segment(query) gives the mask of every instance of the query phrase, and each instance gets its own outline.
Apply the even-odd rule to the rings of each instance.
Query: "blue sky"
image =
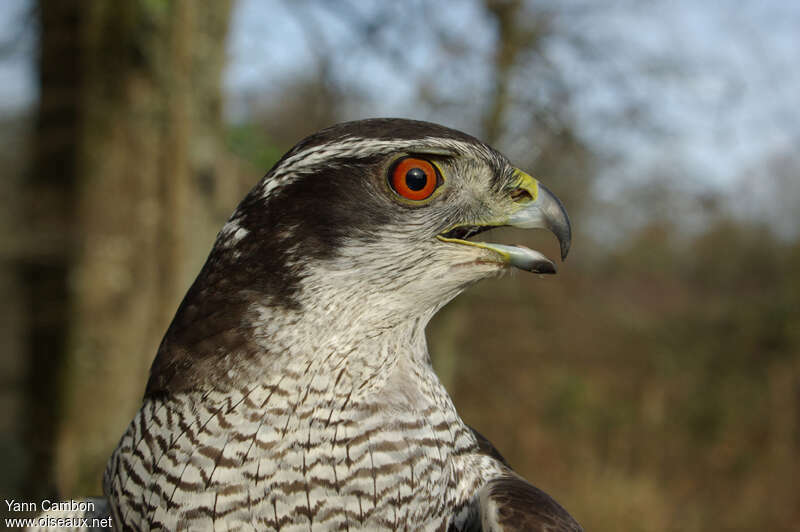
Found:
[[[619,154],[626,162],[620,170],[634,179],[655,169],[677,165],[701,185],[726,188],[765,158],[800,145],[800,2],[769,0],[748,2],[667,0],[647,2],[561,2],[555,22],[570,32],[582,35],[592,48],[591,58],[582,57],[570,45],[556,42],[548,54],[557,60],[574,92],[574,118],[592,141],[604,149]],[[234,19],[226,84],[232,94],[260,87],[275,72],[301,72],[314,64],[310,47],[284,1],[240,0]],[[411,102],[415,95],[405,73],[379,58],[359,56],[357,67],[369,71],[366,93],[379,96],[370,100],[372,114],[414,114]],[[449,2],[447,12],[442,14],[456,33],[478,27],[481,12],[474,1]],[[314,15],[324,43],[338,43],[347,39],[347,29],[327,11],[304,10]],[[431,52],[424,38],[416,36],[409,45],[412,64],[425,73],[426,53]],[[473,31],[470,40],[478,52],[490,53],[491,35]],[[621,119],[615,128],[613,117],[623,117],[634,106],[641,117],[632,123]],[[480,65],[475,66],[475,76],[481,77]]]
[[[573,116],[587,138],[601,149],[621,156],[620,174],[634,180],[653,173],[653,169],[677,167],[700,186],[727,188],[775,153],[798,151],[800,132],[800,2],[773,0],[737,2],[676,0],[585,2],[571,0],[558,3],[554,23],[589,42],[591,54],[581,54],[567,43],[554,42],[547,54],[559,65],[574,93]],[[369,115],[416,115],[412,104],[416,95],[414,81],[407,71],[399,71],[396,64],[361,48],[351,38],[346,24],[329,9],[310,9],[302,2],[289,3],[279,0],[238,0],[230,32],[225,83],[231,116],[235,116],[240,95],[267,90],[275,83],[313,68],[315,46],[351,46],[352,61],[341,64],[343,78],[359,76]],[[15,44],[0,60],[0,111],[30,105],[36,98],[33,64],[33,39],[23,22],[31,8],[31,0],[5,0],[0,16],[0,41]],[[481,63],[491,52],[492,34],[479,30],[482,13],[475,1],[450,2],[438,14],[454,34],[469,35],[472,63],[463,68],[474,77],[470,85],[480,87],[487,74]],[[415,34],[399,44],[405,49],[410,70],[426,76],[437,75],[435,61],[431,61],[431,44],[424,34]],[[310,44],[290,8],[312,17],[319,39]],[[635,107],[638,119],[629,122],[623,118]],[[358,4],[367,14],[375,0]]]

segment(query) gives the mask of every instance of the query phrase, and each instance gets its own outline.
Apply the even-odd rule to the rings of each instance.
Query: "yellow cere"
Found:
[[[517,186],[527,191],[531,197],[531,201],[536,201],[538,195],[539,185],[537,180],[520,169],[516,169],[515,174],[518,179]]]

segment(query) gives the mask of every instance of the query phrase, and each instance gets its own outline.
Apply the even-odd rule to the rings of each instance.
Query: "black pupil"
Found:
[[[423,189],[427,183],[427,177],[425,173],[422,169],[418,168],[413,168],[408,170],[405,177],[407,187],[414,191],[418,191]]]

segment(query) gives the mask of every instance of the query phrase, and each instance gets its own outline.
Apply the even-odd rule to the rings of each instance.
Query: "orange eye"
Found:
[[[389,180],[390,184],[394,191],[404,198],[415,201],[419,201],[429,198],[437,188],[438,184],[438,176],[436,171],[432,164],[426,160],[409,157],[398,161],[393,167],[390,173]]]

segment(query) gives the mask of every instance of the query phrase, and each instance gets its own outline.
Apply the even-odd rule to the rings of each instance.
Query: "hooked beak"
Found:
[[[561,259],[565,259],[569,251],[571,242],[571,225],[566,211],[560,200],[538,181],[521,170],[517,170],[518,183],[512,194],[513,200],[509,214],[501,219],[478,224],[462,225],[454,227],[438,236],[441,241],[463,244],[491,250],[499,254],[503,261],[512,266],[531,272],[552,274],[556,272],[555,264],[541,253],[519,245],[509,245],[472,241],[466,239],[484,230],[500,226],[548,229],[557,237],[560,245]]]

